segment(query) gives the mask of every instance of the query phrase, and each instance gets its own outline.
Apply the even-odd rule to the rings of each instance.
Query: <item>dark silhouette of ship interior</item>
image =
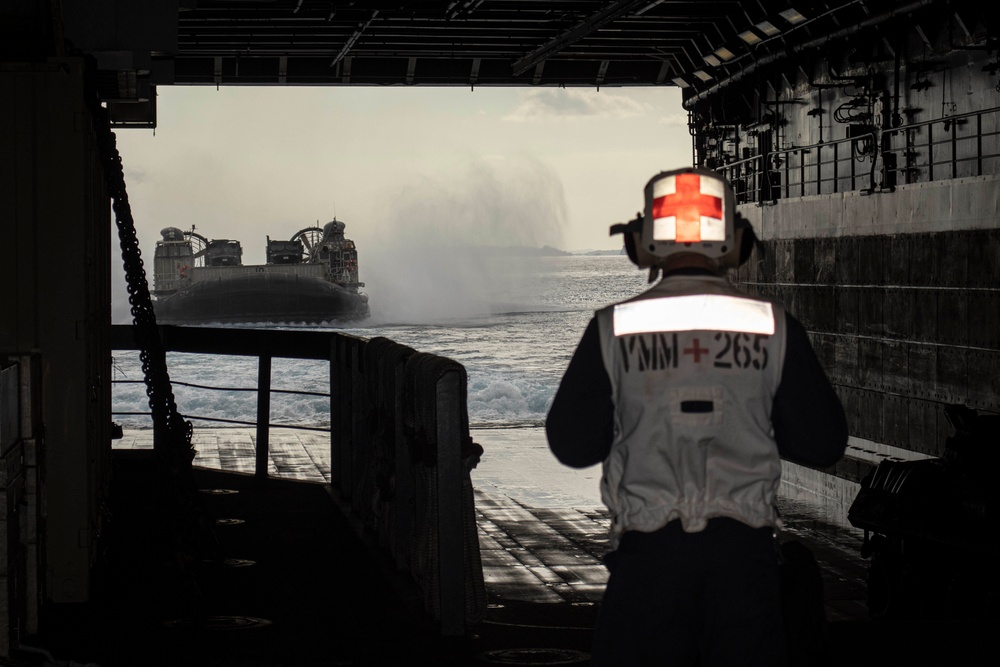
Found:
[[[540,609],[528,606],[503,624],[444,615],[395,584],[406,575],[380,561],[388,542],[372,536],[370,510],[399,489],[385,464],[338,448],[371,442],[435,442],[429,432],[381,414],[333,436],[333,480],[326,488],[191,469],[190,435],[173,402],[163,357],[166,350],[235,350],[258,357],[263,370],[282,354],[330,361],[336,378],[359,378],[384,362],[439,368],[385,342],[250,335],[229,339],[226,333],[156,323],[114,144],[115,133],[156,126],[158,86],[362,86],[677,87],[689,122],[692,163],[724,174],[734,184],[740,213],[753,224],[762,246],[734,278],[745,289],[780,300],[802,321],[847,411],[851,440],[847,458],[829,470],[786,469],[789,479],[811,480],[819,489],[855,489],[839,500],[852,525],[866,534],[858,558],[867,578],[867,618],[826,626],[835,665],[996,659],[996,473],[1000,379],[1000,21],[991,4],[966,0],[565,1],[332,2],[325,0],[60,0],[52,3],[15,0],[0,7],[0,208],[3,225],[0,428],[0,543],[0,664],[67,664],[70,658],[101,664],[407,664],[424,660],[466,665],[477,642],[584,652],[591,610],[566,606],[543,610],[576,631],[558,637],[538,630]],[[141,461],[112,452],[111,356],[124,345],[143,350],[156,432],[155,455]],[[239,490],[212,511],[241,511],[258,519],[260,529],[237,539],[207,527],[197,487]],[[113,224],[118,226],[136,324],[112,328],[110,272]],[[224,539],[235,539],[268,568],[251,588],[210,568]],[[446,567],[417,584],[467,593],[466,611],[485,608],[474,578],[445,578]],[[367,399],[352,385],[336,386],[330,400],[345,422]],[[228,619],[228,633],[197,623],[181,639],[161,618]],[[434,470],[468,460],[470,444],[461,438],[453,458],[418,457],[408,464]],[[468,513],[441,518],[441,539],[469,530]],[[819,525],[800,529],[829,573]],[[376,484],[346,484],[370,463]],[[527,648],[507,657],[525,662],[542,655]],[[385,371],[386,387],[403,377]]]

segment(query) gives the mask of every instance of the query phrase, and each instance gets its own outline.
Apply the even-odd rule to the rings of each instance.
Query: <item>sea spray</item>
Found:
[[[645,275],[622,256],[598,257],[572,256],[545,258],[526,263],[500,262],[493,268],[502,282],[504,269],[525,277],[522,291],[508,295],[513,307],[480,317],[459,317],[436,324],[371,322],[338,331],[368,339],[381,335],[420,351],[443,355],[462,363],[468,374],[467,398],[470,424],[479,427],[502,426],[534,426],[543,422],[556,388],[594,309],[634,295],[646,288]],[[198,429],[226,424],[197,420],[197,416],[253,422],[256,418],[257,359],[253,357],[168,353],[168,367],[172,381],[246,389],[251,391],[215,391],[175,385],[178,408]],[[329,398],[274,393],[271,398],[271,423],[322,427],[329,424]],[[329,367],[325,362],[274,358],[272,366],[272,386],[277,389],[291,389],[322,393],[329,392]],[[115,351],[114,379],[133,382],[113,384],[113,406],[118,413],[148,411],[136,352]],[[117,415],[113,419],[129,428],[149,428],[149,418]],[[317,330],[325,327],[280,327],[287,329]]]
[[[511,258],[509,251],[498,258],[498,248],[533,248],[561,243],[567,212],[562,185],[555,173],[543,163],[533,159],[483,158],[473,160],[451,173],[419,177],[394,185],[372,219],[379,221],[373,238],[360,245],[362,273],[370,299],[373,322],[428,323],[487,316],[525,290],[523,272],[509,270],[509,263],[523,262],[525,258]]]

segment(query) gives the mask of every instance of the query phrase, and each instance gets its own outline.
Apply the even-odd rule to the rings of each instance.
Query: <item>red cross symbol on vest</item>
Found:
[[[692,342],[693,343],[692,347],[686,348],[683,351],[684,354],[690,354],[694,356],[695,363],[700,363],[700,358],[703,354],[707,354],[711,351],[709,349],[700,347],[699,339],[695,338]]]
[[[653,203],[653,219],[675,217],[676,242],[701,242],[702,217],[721,219],[723,202],[720,197],[703,193],[701,187],[702,177],[698,174],[677,174],[675,178],[675,192],[655,199]]]

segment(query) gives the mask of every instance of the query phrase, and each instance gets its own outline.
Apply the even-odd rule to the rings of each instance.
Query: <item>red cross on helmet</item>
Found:
[[[722,258],[732,250],[735,239],[735,201],[733,191],[728,181],[715,172],[699,168],[687,168],[661,173],[653,177],[645,186],[645,207],[640,241],[640,250],[660,258],[683,252],[695,252],[713,259]]]
[[[735,197],[729,182],[717,173],[706,169],[693,167],[658,173],[645,186],[645,211],[630,222],[611,226],[611,234],[623,233],[625,240],[625,247],[631,260],[641,268],[662,267],[666,258],[683,253],[696,253],[715,261],[720,269],[732,268],[746,263],[753,248],[759,243],[749,222],[736,212]]]

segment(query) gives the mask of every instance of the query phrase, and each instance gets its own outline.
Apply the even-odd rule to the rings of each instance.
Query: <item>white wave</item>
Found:
[[[364,337],[384,336],[421,352],[429,352],[452,358],[465,366],[468,378],[467,404],[470,424],[478,427],[532,425],[543,423],[559,381],[594,308],[634,295],[645,288],[643,274],[619,257],[565,257],[547,263],[519,284],[532,288],[504,301],[505,309],[499,313],[460,317],[446,323],[378,325],[368,320],[363,327],[340,330]],[[256,422],[257,359],[253,357],[169,353],[167,360],[178,410],[188,418],[203,417]],[[331,373],[326,362],[275,358],[272,365],[272,388],[328,394]],[[314,426],[330,424],[328,396],[298,396],[274,392],[271,397],[271,423]],[[115,412],[149,412],[144,384],[115,382],[112,391]],[[114,380],[143,380],[136,351],[115,351]],[[117,415],[113,419],[129,428],[150,427],[150,417]],[[185,386],[181,383],[248,389],[252,391],[216,391]],[[544,307],[514,308],[511,304],[544,303]]]

